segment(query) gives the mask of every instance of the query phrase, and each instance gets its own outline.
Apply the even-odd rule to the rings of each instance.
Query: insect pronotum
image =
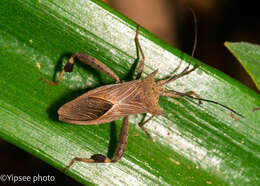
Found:
[[[123,117],[123,123],[121,129],[119,138],[115,152],[115,156],[112,160],[105,156],[97,153],[90,158],[81,158],[77,157],[73,158],[65,170],[72,166],[75,161],[102,163],[117,162],[123,155],[127,143],[129,126],[128,117],[135,114],[148,113],[153,115],[145,121],[139,124],[140,127],[149,137],[150,135],[143,126],[156,115],[161,115],[163,112],[158,103],[159,96],[164,96],[176,98],[187,97],[201,101],[208,101],[220,105],[241,116],[240,114],[222,104],[209,100],[200,98],[198,94],[192,91],[184,93],[166,89],[165,85],[190,73],[197,69],[198,65],[190,69],[189,70],[190,64],[180,73],[163,80],[155,81],[154,78],[158,70],[156,70],[149,75],[145,79],[140,79],[144,65],[145,57],[138,39],[139,30],[139,26],[137,26],[135,40],[137,47],[141,54],[141,59],[137,71],[136,80],[121,83],[120,80],[116,74],[104,64],[96,59],[84,53],[76,53],[71,56],[55,82],[43,80],[52,85],[58,85],[65,72],[72,72],[75,57],[82,62],[106,74],[115,80],[115,84],[103,86],[90,91],[67,103],[58,110],[59,120],[69,123],[84,125],[96,125],[113,121]],[[197,39],[196,17],[193,11],[195,26],[195,37],[193,49],[190,62],[191,61],[196,47]]]

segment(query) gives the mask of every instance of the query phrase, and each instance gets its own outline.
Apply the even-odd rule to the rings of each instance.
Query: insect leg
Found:
[[[189,91],[185,93],[178,92],[173,90],[168,90],[168,91],[161,93],[161,96],[171,97],[178,98],[182,97],[187,96],[187,97],[192,96],[196,97],[199,101],[199,104],[203,104],[202,103],[200,95],[193,91]]]
[[[90,163],[107,163],[116,162],[123,156],[126,145],[127,144],[129,127],[128,116],[124,118],[122,127],[121,128],[120,134],[115,153],[115,158],[112,160],[111,160],[107,157],[101,154],[96,154],[92,156],[90,157],[92,158],[81,158],[77,157],[73,158],[69,164],[64,168],[64,172],[65,171],[71,167],[74,163],[76,161],[78,161]]]
[[[59,75],[55,83],[44,79],[41,79],[47,82],[47,83],[55,86],[58,85],[65,72],[71,72],[73,71],[74,59],[75,58],[79,59],[82,62],[90,66],[95,69],[100,71],[106,74],[115,80],[115,83],[119,83],[120,81],[120,79],[118,77],[111,69],[101,62],[93,57],[83,53],[76,53],[72,55],[64,67],[64,68]]]
[[[188,69],[186,68],[179,74],[173,76],[166,79],[160,80],[157,82],[156,82],[158,86],[161,86],[169,83],[170,82],[180,78],[192,72],[198,68],[199,66],[199,65],[194,67],[190,70],[186,70]]]
[[[153,115],[150,117],[145,121],[141,123],[139,123],[139,127],[144,131],[147,136],[151,138],[151,136],[147,131],[145,127],[144,129],[144,125],[150,121],[155,115]]]
[[[94,154],[96,155],[92,155],[91,158],[84,158],[74,157],[70,162],[63,170],[64,172],[68,169],[77,161],[91,163],[110,163],[111,161],[110,159],[101,154]]]
[[[143,71],[144,65],[144,63],[145,57],[143,52],[138,38],[139,33],[139,29],[140,27],[138,24],[136,32],[135,40],[137,47],[138,50],[140,51],[142,59],[139,61],[138,71],[136,77],[136,79],[139,79],[141,76]]]
[[[123,119],[123,125],[122,125],[119,138],[115,152],[115,157],[112,161],[112,162],[116,162],[123,156],[125,149],[125,148],[127,144],[129,128],[129,121],[128,116]]]
[[[260,107],[257,107],[252,109],[253,112],[259,110],[260,110]]]

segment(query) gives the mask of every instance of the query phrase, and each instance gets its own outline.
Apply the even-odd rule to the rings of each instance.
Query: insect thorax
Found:
[[[144,79],[143,80],[144,95],[145,103],[147,107],[147,108],[151,114],[158,115],[162,114],[162,110],[159,105],[158,101],[159,101],[160,92],[160,88],[157,86],[155,80],[154,82],[154,77],[157,72],[158,71],[156,71],[152,73]]]

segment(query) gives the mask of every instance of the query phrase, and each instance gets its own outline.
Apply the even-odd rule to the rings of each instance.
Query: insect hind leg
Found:
[[[96,154],[91,156],[91,158],[84,158],[74,157],[70,162],[64,169],[65,172],[68,169],[77,161],[91,163],[114,163],[121,159],[124,153],[128,138],[129,125],[128,116],[124,118],[122,127],[121,128],[120,134],[116,149],[114,159],[111,160],[111,159],[101,154]]]

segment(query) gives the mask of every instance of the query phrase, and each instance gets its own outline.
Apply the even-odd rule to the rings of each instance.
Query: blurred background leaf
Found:
[[[241,64],[248,73],[252,79],[259,91],[260,91],[260,46],[258,45],[245,42],[226,42],[225,45],[227,48]]]

